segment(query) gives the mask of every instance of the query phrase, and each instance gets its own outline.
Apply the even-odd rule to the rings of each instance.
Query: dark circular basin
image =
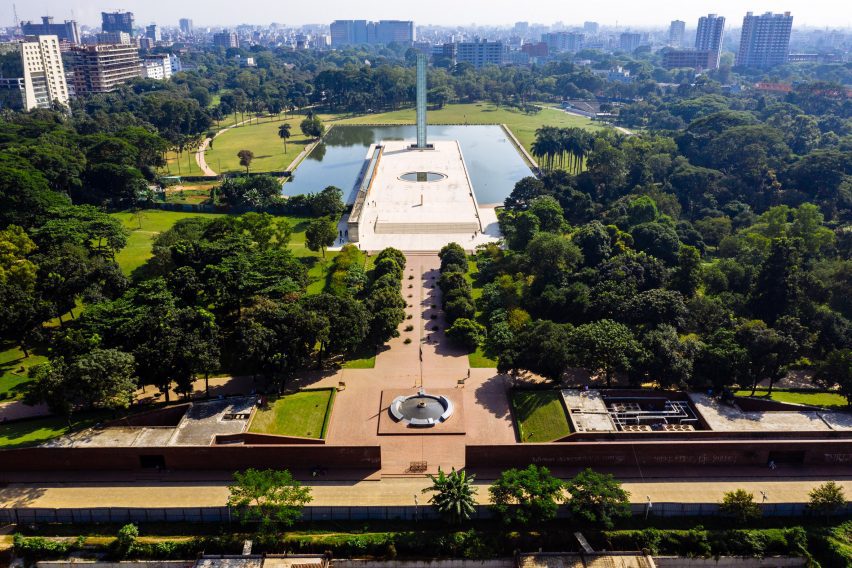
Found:
[[[409,426],[422,427],[428,427],[433,426],[448,419],[453,411],[453,404],[446,396],[426,394],[422,388],[417,394],[409,396],[400,396],[395,398],[389,407],[389,411],[396,420],[403,422]]]
[[[442,180],[448,177],[444,174],[433,172],[408,172],[399,177],[400,180],[412,182],[434,182]]]

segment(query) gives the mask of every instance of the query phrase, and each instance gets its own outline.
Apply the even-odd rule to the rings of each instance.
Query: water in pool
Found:
[[[358,175],[363,165],[367,149],[371,144],[384,140],[414,139],[416,135],[415,125],[382,127],[360,126],[346,126],[334,127],[325,138],[297,168],[291,180],[283,185],[283,195],[294,195],[317,192],[330,185],[340,187],[350,203],[354,198]],[[429,139],[459,141],[479,204],[501,204],[511,192],[516,182],[522,178],[531,175],[530,169],[500,126],[464,126],[430,125],[428,132]]]

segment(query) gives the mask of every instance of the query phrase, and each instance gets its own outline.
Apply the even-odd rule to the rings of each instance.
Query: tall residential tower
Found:
[[[50,108],[55,101],[67,107],[69,100],[69,94],[59,44],[59,38],[55,35],[42,35],[21,43],[20,50],[23,65],[24,83],[24,109],[29,110],[36,108]]]
[[[725,18],[714,14],[708,14],[699,18],[696,35],[695,46],[696,50],[705,50],[711,52],[711,56],[715,62],[716,69],[719,64],[725,22]]]
[[[736,65],[748,67],[759,67],[766,68],[775,66],[786,62],[789,54],[789,45],[793,18],[790,12],[775,14],[769,12],[756,17],[751,11],[744,18],[739,49],[736,59]]]

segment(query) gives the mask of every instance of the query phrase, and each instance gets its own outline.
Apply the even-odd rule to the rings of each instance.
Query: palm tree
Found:
[[[281,124],[280,123],[278,131],[278,136],[283,140],[284,144],[284,151],[286,155],[287,149],[287,140],[291,135],[291,124],[286,122],[285,122]]]
[[[448,475],[439,467],[438,476],[428,475],[433,484],[431,487],[423,489],[423,493],[434,492],[429,501],[450,523],[460,524],[471,517],[475,511],[477,489],[473,487],[474,475],[467,476],[465,471],[456,471],[454,467]]]

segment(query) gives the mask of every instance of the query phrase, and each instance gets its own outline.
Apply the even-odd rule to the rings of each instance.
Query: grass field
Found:
[[[268,409],[257,411],[249,428],[249,432],[289,436],[293,436],[319,439],[324,437],[333,404],[335,391],[331,389],[318,389],[316,390],[307,390],[283,396],[269,403]]]
[[[221,216],[217,214],[212,214],[185,212],[176,212],[153,209],[139,211],[138,213],[128,211],[111,214],[112,216],[120,220],[130,233],[126,247],[116,255],[116,259],[125,274],[130,274],[145,263],[152,255],[153,239],[160,233],[169,229],[178,221],[185,218],[206,216],[211,217]]]
[[[549,442],[561,438],[570,434],[570,427],[561,400],[561,394],[557,391],[514,391],[511,397],[512,406],[521,442]]]
[[[252,151],[255,157],[250,166],[251,172],[278,171],[285,170],[311,140],[303,135],[298,126],[305,116],[297,115],[283,120],[262,118],[259,123],[238,126],[223,133],[213,140],[213,147],[206,152],[206,159],[208,166],[218,173],[242,172],[246,169],[239,164],[238,151],[245,149]],[[291,123],[291,137],[287,142],[287,150],[285,154],[283,142],[278,136],[278,128],[284,122]],[[332,117],[320,115],[324,123]]]
[[[0,425],[0,448],[7,449],[17,447],[36,445],[61,436],[90,427],[109,416],[108,412],[101,411],[86,414],[76,419],[70,429],[65,418],[57,417],[51,417],[20,421],[7,424]]]
[[[787,403],[800,404],[822,407],[836,410],[840,410],[849,408],[845,397],[837,393],[821,392],[797,392],[773,389],[771,396],[771,400]],[[742,396],[746,397],[751,395],[751,389],[745,389],[734,392],[735,396]],[[756,397],[766,397],[768,392],[764,389],[758,389],[755,394]]]
[[[187,151],[179,153],[170,150],[166,155],[167,165],[157,171],[160,175],[183,176],[200,176],[204,175],[203,171],[199,168],[195,160],[194,151]]]
[[[600,131],[604,127],[586,118],[570,114],[554,109],[544,109],[534,114],[527,114],[520,111],[483,102],[468,104],[450,104],[439,110],[434,110],[427,113],[428,124],[506,124],[529,152],[535,137],[535,130],[544,125],[560,127],[577,127]],[[340,124],[352,124],[415,123],[415,110],[411,108],[398,111],[356,117],[339,121]]]
[[[0,369],[0,401],[22,398],[24,390],[24,386],[29,380],[26,373],[30,367],[44,362],[48,359],[37,350],[31,351],[29,357],[25,357],[19,347],[3,343],[0,346]]]
[[[491,358],[483,352],[482,347],[478,347],[474,352],[468,354],[469,364],[471,368],[497,368],[497,361]]]

